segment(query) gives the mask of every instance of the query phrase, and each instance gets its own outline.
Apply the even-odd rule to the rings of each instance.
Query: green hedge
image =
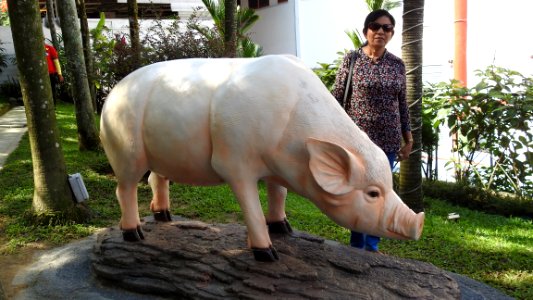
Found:
[[[436,181],[424,181],[423,186],[424,196],[440,199],[467,208],[492,214],[496,214],[506,216],[516,216],[529,218],[533,218],[533,199],[526,197],[519,197],[513,194],[503,193],[498,193],[490,190],[486,190],[460,183]]]

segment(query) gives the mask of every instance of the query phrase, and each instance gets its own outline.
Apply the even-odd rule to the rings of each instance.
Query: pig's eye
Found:
[[[380,193],[378,191],[374,190],[369,192],[368,191],[368,196],[372,197],[370,198],[375,198],[379,197]]]
[[[381,199],[382,194],[380,188],[375,186],[369,186],[365,191],[365,199],[370,203],[372,203]]]

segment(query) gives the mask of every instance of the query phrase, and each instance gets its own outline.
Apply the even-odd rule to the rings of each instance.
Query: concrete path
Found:
[[[27,131],[27,125],[25,111],[23,106],[19,106],[12,109],[8,112],[0,117],[0,170],[2,169],[5,162],[10,153],[16,149],[22,137]]]

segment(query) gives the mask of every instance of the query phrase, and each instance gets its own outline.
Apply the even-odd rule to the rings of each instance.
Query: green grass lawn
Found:
[[[426,221],[421,241],[400,241],[385,239],[380,245],[383,253],[428,262],[446,270],[461,274],[486,283],[518,299],[533,299],[533,222],[529,220],[491,215],[454,206],[436,199],[426,199]],[[0,233],[5,236],[0,239],[0,254],[9,254],[23,247],[29,247],[37,243],[43,243],[49,246],[57,246],[91,234],[100,228],[117,224],[120,217],[119,206],[115,198],[115,183],[104,152],[78,152],[76,125],[73,105],[61,104],[56,110],[68,173],[81,172],[90,196],[88,204],[96,216],[86,224],[35,226],[24,220],[23,213],[30,209],[33,194],[31,153],[27,136],[23,139],[19,147],[8,159],[4,168],[0,173]],[[244,222],[239,207],[228,187],[224,185],[215,187],[194,187],[177,184],[171,184],[172,213],[208,222]],[[333,223],[307,200],[290,192],[287,201],[288,218],[294,228],[347,244],[350,232]],[[149,214],[150,188],[146,183],[139,183],[139,203],[141,216]],[[457,222],[448,221],[446,217],[451,212],[459,213],[461,217]],[[262,204],[266,208],[266,195],[264,186],[260,185]]]

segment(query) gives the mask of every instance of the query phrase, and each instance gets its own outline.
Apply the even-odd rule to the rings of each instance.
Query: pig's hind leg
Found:
[[[140,225],[140,221],[138,212],[137,193],[137,182],[123,182],[119,181],[116,191],[117,198],[118,198],[122,214],[120,222],[120,227],[123,232],[123,239],[126,241],[138,241],[144,238]]]
[[[126,157],[121,151],[115,151],[108,155],[117,179],[117,184],[116,195],[120,205],[121,213],[120,227],[123,232],[123,237],[125,241],[138,241],[144,239],[141,228],[141,224],[139,216],[138,205],[137,187],[139,181],[146,172],[148,168],[145,159],[141,156],[133,156],[127,157],[131,159],[117,159],[117,157]]]
[[[148,181],[151,187],[153,194],[153,198],[150,204],[150,208],[154,215],[154,220],[162,222],[168,222],[172,221],[171,213],[169,209],[170,205],[169,194],[169,180],[165,177],[159,175],[153,172],[149,176]]]
[[[272,181],[267,179],[265,180],[267,188],[268,200],[268,214],[266,219],[268,227],[269,233],[288,234],[292,233],[293,231],[286,217],[285,208],[285,202],[287,194],[287,190],[285,187],[278,184]]]

